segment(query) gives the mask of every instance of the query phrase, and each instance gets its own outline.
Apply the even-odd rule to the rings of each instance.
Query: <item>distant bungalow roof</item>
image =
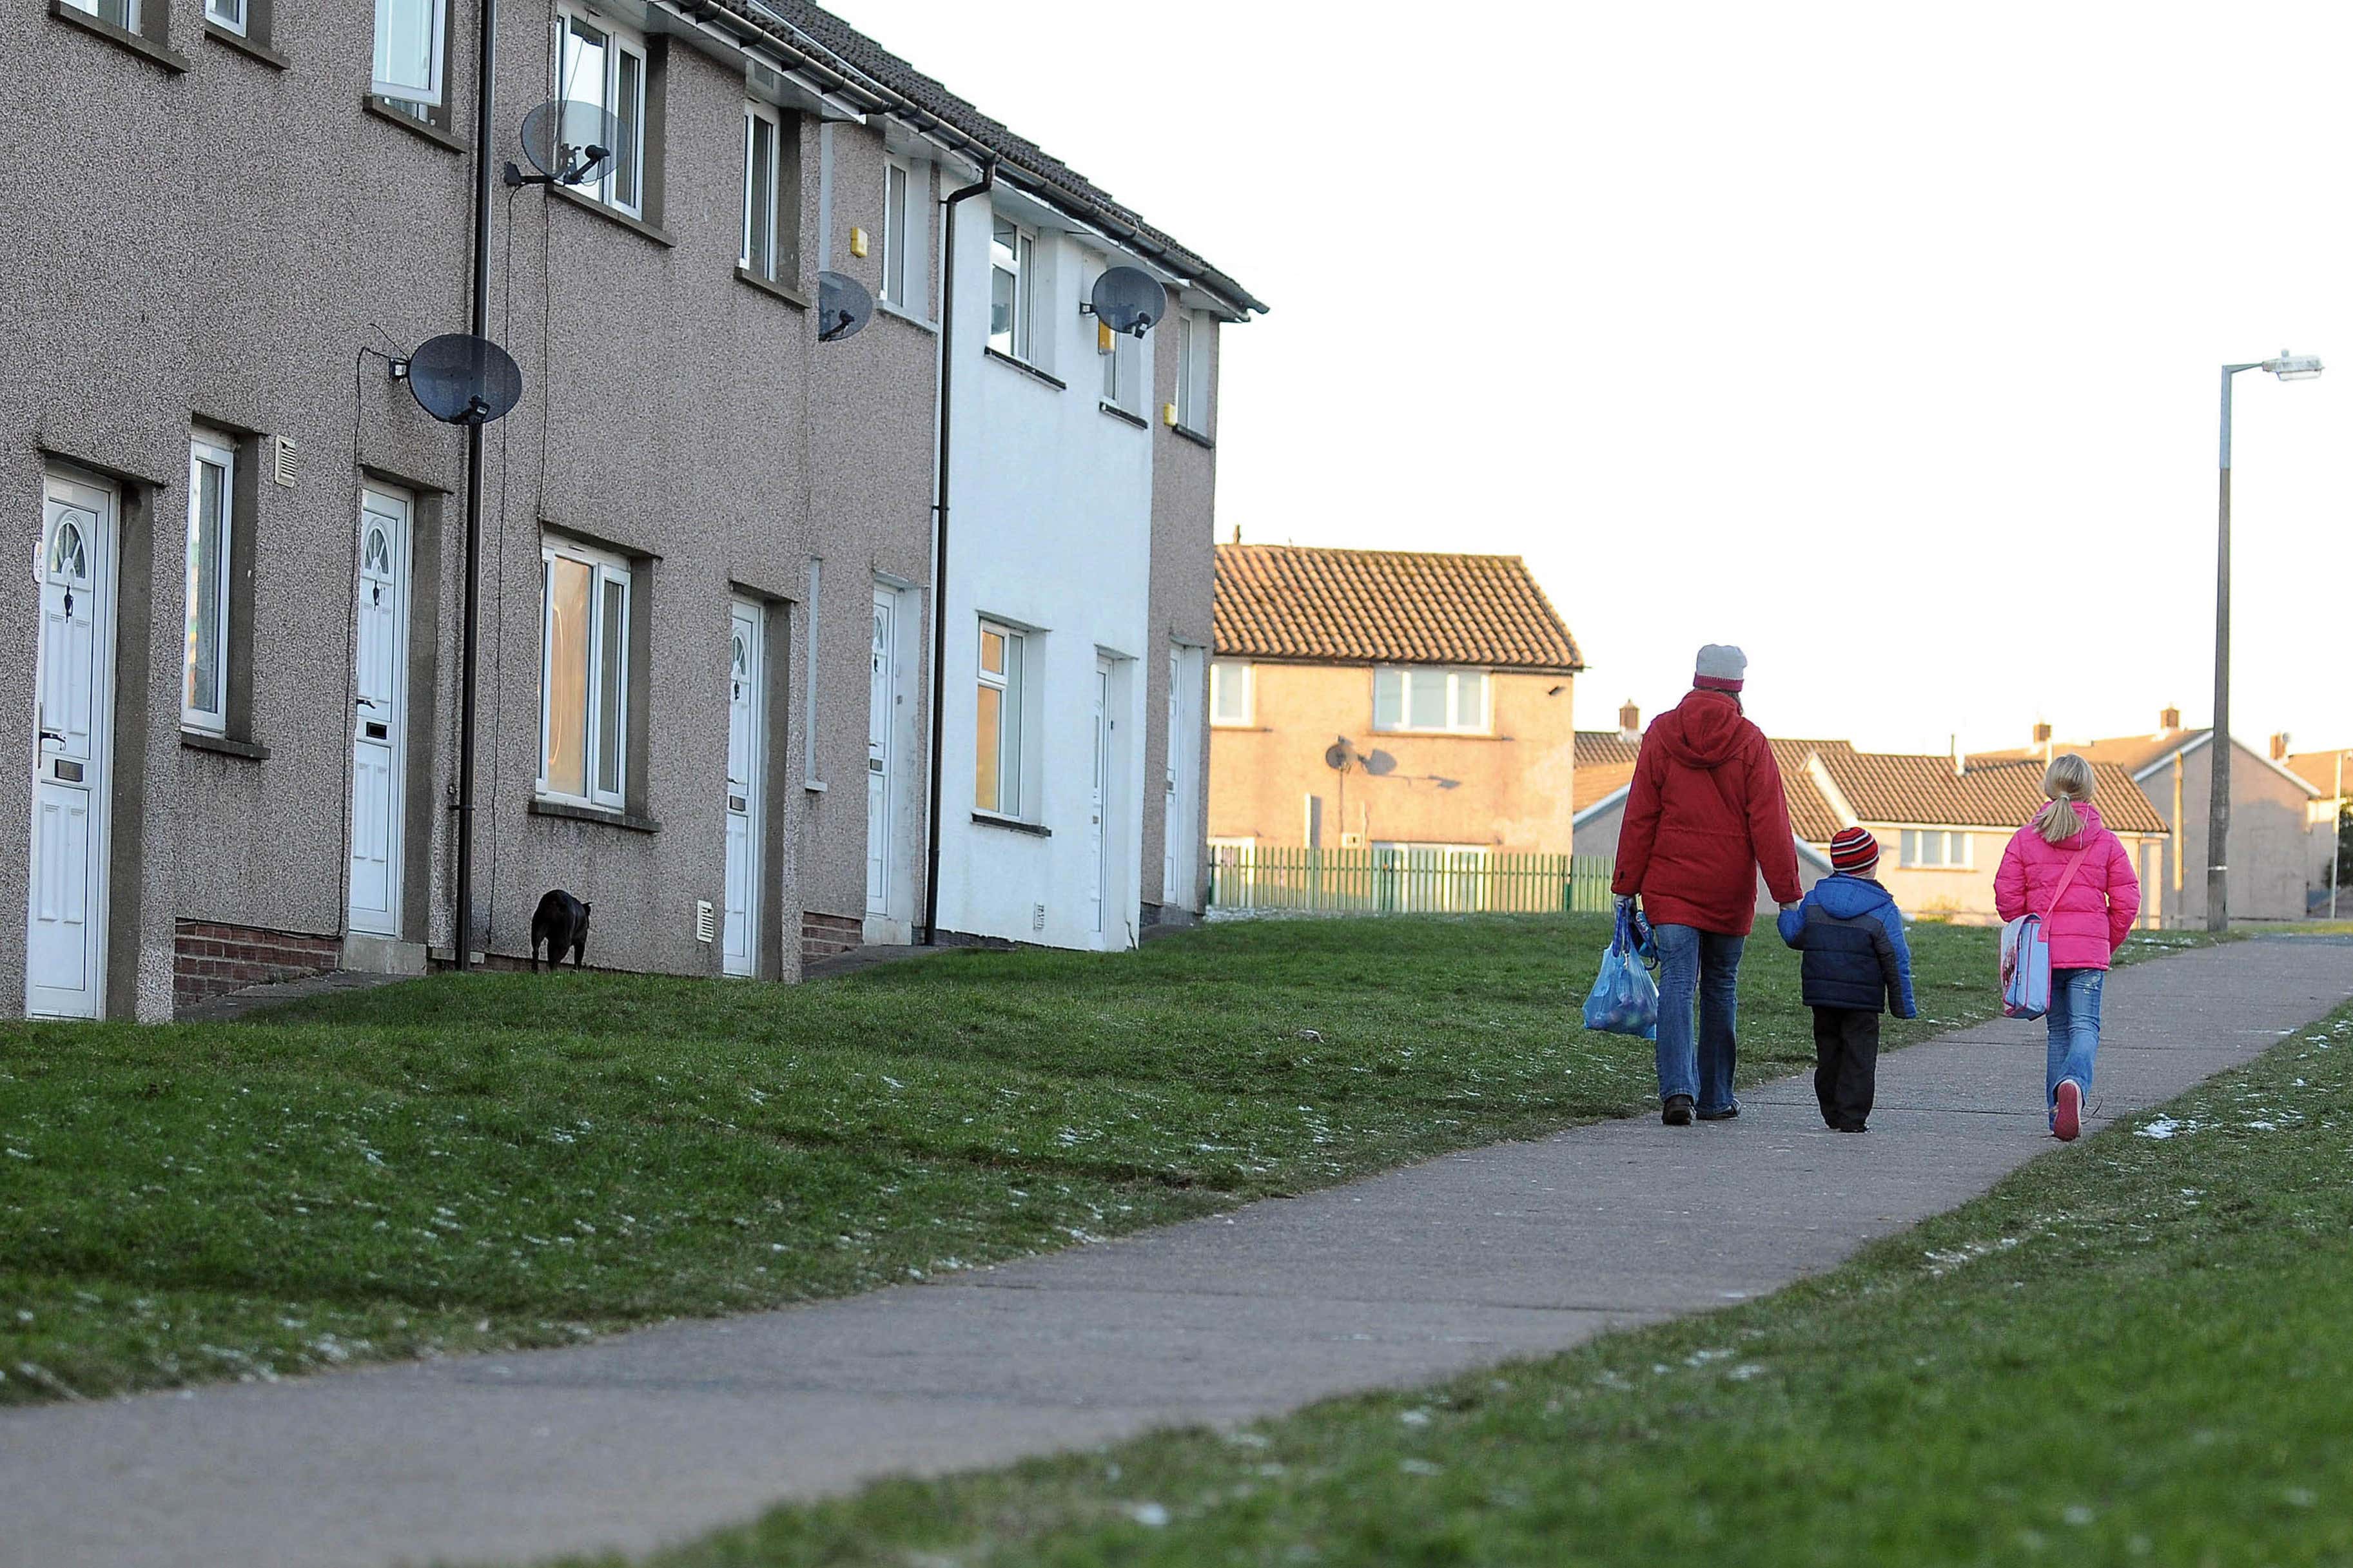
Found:
[[[1570,674],[1585,667],[1573,637],[1520,557],[1221,543],[1215,552],[1215,647],[1219,656],[1341,663],[1421,663]]]

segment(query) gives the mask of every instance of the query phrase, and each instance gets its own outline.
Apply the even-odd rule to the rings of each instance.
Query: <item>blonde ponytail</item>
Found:
[[[2031,824],[2046,841],[2055,845],[2082,832],[2085,824],[2075,805],[2089,802],[2094,791],[2094,773],[2089,763],[2078,754],[2069,753],[2057,756],[2047,766],[2043,780],[2043,792],[2051,803],[2039,811]]]

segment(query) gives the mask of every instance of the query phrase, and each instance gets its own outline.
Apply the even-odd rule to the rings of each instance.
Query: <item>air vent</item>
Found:
[[[275,482],[281,487],[291,489],[295,484],[297,446],[290,437],[280,435],[274,437],[273,475]]]
[[[711,900],[698,900],[696,907],[696,934],[698,942],[710,944],[714,939],[714,906]]]
[[[1046,917],[1046,906],[1042,903],[1033,904],[1032,931],[1042,932],[1045,928]]]

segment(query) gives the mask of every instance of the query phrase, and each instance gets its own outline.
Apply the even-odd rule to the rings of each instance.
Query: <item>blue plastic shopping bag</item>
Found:
[[[1610,944],[1604,954],[1599,976],[1584,1005],[1584,1026],[1588,1029],[1632,1036],[1655,1041],[1660,1002],[1658,987],[1644,960],[1647,942],[1635,931],[1636,918],[1630,910],[1621,909]]]

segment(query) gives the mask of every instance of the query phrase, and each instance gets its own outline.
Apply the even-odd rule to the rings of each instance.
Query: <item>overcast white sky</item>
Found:
[[[1225,335],[1218,509],[1220,539],[1524,554],[1575,633],[1591,668],[1578,687],[1580,723],[1603,728],[1629,695],[1651,713],[1679,699],[1700,642],[1736,641],[1750,654],[1749,711],[1774,734],[1847,737],[1875,750],[2021,744],[2038,717],[2075,736],[2146,731],[2169,700],[2196,726],[2211,719],[2218,365],[2295,349],[2338,366],[2316,383],[2237,378],[2234,730],[2251,740],[2287,729],[2299,750],[2352,744],[2353,417],[2353,110],[2342,89],[2353,15],[2318,5],[1340,5],[1202,0],[1174,11],[1065,1],[838,0],[839,14],[1075,166],[1250,287],[1274,311]]]

